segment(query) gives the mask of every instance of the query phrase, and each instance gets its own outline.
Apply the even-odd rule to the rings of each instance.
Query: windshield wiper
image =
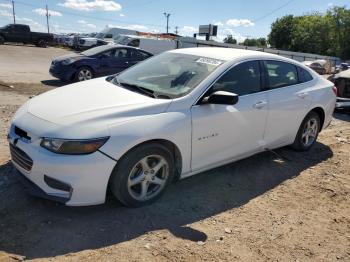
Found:
[[[117,84],[118,84],[123,87],[131,88],[135,90],[135,89],[137,90],[143,94],[147,95],[148,96],[154,98],[158,98],[154,95],[154,91],[148,89],[137,85],[136,84],[132,84],[124,82],[119,82],[116,76],[115,80],[116,78]]]

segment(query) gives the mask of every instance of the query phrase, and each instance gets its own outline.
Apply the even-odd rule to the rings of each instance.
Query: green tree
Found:
[[[237,44],[237,40],[233,38],[233,36],[232,35],[228,35],[223,41],[225,42],[223,43],[236,44]]]
[[[320,14],[312,14],[308,15],[300,16],[294,18],[294,24],[292,34],[292,39],[291,44],[289,50],[294,51],[312,53],[328,55],[332,55],[332,50],[330,48],[332,44],[329,37],[331,30],[331,24],[329,20]]]
[[[248,38],[246,39],[245,39],[243,43],[240,43],[241,45],[248,46],[266,47],[267,45],[267,40],[264,38],[257,38],[259,39],[252,38]]]
[[[346,7],[332,7],[324,14],[316,13],[299,16],[288,15],[278,19],[271,25],[271,31],[268,37],[268,42],[272,47],[291,51],[312,53],[333,56],[337,56],[343,59],[350,59],[350,9],[346,9]]]
[[[330,37],[334,44],[332,50],[336,55],[345,59],[350,59],[350,9],[346,9],[345,7],[333,7],[327,11],[326,19],[330,20],[332,30],[330,33]]]
[[[288,15],[278,19],[274,22],[272,23],[271,27],[271,31],[269,35],[268,36],[268,41],[271,46],[280,49],[290,50],[292,41],[292,36],[294,24],[294,16],[292,15]]]

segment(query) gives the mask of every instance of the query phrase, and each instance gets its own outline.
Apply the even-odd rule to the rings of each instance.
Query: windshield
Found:
[[[105,34],[106,33],[99,33],[94,37],[99,38],[103,38]]]
[[[83,52],[80,53],[84,55],[87,56],[93,56],[102,52],[105,51],[109,50],[111,47],[107,45],[103,45],[101,46],[95,47],[87,50]]]
[[[159,96],[171,98],[176,98],[181,97],[189,93],[202,81],[220,65],[224,61],[215,59],[208,58],[185,54],[173,53],[164,53],[147,60],[123,72],[112,80],[114,84],[123,86],[128,85],[136,86],[153,93],[155,97]]]
[[[115,43],[122,45],[126,45],[130,42],[131,38],[126,36],[123,36],[119,35],[119,37],[115,37],[114,40]]]

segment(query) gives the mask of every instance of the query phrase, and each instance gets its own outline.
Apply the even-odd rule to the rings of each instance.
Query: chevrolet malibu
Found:
[[[290,145],[296,150],[305,151],[314,145],[320,131],[329,125],[336,102],[336,90],[332,83],[322,78],[312,70],[293,60],[266,53],[223,48],[190,48],[169,51],[149,59],[117,75],[74,84],[50,91],[31,99],[18,110],[13,119],[8,136],[12,160],[20,178],[32,194],[74,206],[99,204],[104,202],[108,188],[119,201],[128,206],[140,206],[148,204],[158,199],[172,181],[190,176],[263,151]]]

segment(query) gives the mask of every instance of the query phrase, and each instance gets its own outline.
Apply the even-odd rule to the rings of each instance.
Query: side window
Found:
[[[132,56],[133,60],[141,61],[146,59],[150,57],[150,55],[142,51],[136,50],[132,50]]]
[[[299,82],[302,83],[307,82],[313,80],[313,78],[310,73],[306,70],[300,67],[297,67],[298,73]]]
[[[141,46],[140,45],[140,39],[135,39],[129,42],[131,43],[128,43],[128,46],[137,47]]]
[[[269,85],[269,89],[273,89],[291,85],[298,84],[297,71],[296,66],[293,65],[288,63],[277,61],[265,61],[265,65],[267,70],[268,76]]]
[[[260,69],[258,61],[250,61],[239,64],[231,69],[226,73],[214,84],[212,88],[212,92],[221,91],[225,91],[229,92],[234,93],[240,96],[255,93],[261,91]]]
[[[101,54],[102,57],[105,58],[109,58],[113,57],[115,50],[111,49],[111,50],[106,51]]]
[[[124,48],[117,48],[119,49],[115,49],[115,57],[120,59],[124,59],[128,58],[128,49]]]

